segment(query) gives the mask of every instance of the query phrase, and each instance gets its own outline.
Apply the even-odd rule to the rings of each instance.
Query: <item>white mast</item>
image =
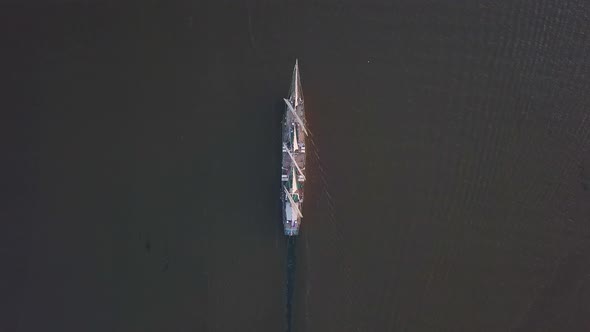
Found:
[[[291,207],[296,213],[300,218],[303,218],[302,214],[298,207],[297,203],[295,203],[293,199],[286,188],[286,187],[283,186],[283,188],[288,199],[291,205]]]
[[[298,192],[297,191],[297,180],[296,176],[295,169],[296,168],[292,167],[292,193]]]
[[[299,149],[298,145],[297,136],[297,129],[295,125],[293,123],[293,151],[297,151]]]
[[[294,116],[297,121],[301,127],[305,135],[308,135],[308,132],[302,119],[298,116],[290,102],[285,98],[283,98],[289,109],[289,110]]]
[[[283,141],[283,148],[288,154],[291,159],[292,162],[295,166],[304,180],[305,180],[305,176],[302,170],[298,164],[297,163],[294,157],[287,147]]]
[[[294,72],[295,96],[295,100],[294,102],[295,108],[298,106],[299,102],[299,85],[300,83],[298,65],[298,59],[296,59],[295,68],[294,67]]]

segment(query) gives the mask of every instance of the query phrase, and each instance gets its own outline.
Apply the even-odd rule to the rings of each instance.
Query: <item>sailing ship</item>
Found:
[[[286,106],[282,123],[282,156],[281,197],[282,202],[284,233],[288,236],[295,236],[299,233],[299,229],[303,219],[302,210],[302,206],[304,199],[304,193],[306,154],[305,139],[308,133],[305,120],[304,103],[299,72],[298,61],[296,60],[293,71],[292,80],[289,97],[284,99]]]

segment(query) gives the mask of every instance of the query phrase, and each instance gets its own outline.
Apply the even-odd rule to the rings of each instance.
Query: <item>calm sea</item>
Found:
[[[6,256],[2,281],[1,331],[286,331],[286,308],[291,307],[292,331],[587,331],[590,326],[590,7],[585,1],[352,1],[129,1],[87,1],[1,5],[2,44],[9,85],[4,102],[11,120],[5,136],[17,146],[6,153],[7,176],[1,250]],[[287,245],[280,224],[280,118],[295,59],[299,58],[307,115],[313,137],[302,229],[294,250],[293,291],[287,307]]]

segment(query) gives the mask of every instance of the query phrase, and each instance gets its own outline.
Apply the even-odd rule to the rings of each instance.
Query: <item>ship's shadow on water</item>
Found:
[[[287,237],[287,255],[286,288],[286,306],[285,310],[286,320],[286,332],[292,332],[292,309],[294,289],[295,282],[296,262],[296,237]]]
[[[295,285],[296,261],[296,243],[297,237],[293,236],[284,236],[283,234],[284,230],[282,208],[282,202],[277,198],[277,202],[281,207],[277,216],[280,221],[277,225],[279,240],[282,236],[286,241],[286,272],[285,295],[285,328],[287,332],[292,332],[292,326],[293,300]],[[275,123],[276,135],[273,137],[281,137],[281,125],[285,108],[285,103],[281,100],[276,102],[273,106],[275,111],[273,117],[273,122]],[[281,172],[280,169],[280,159],[282,155],[282,140],[277,138],[276,143],[277,158],[275,161],[277,167],[275,167],[276,171],[275,178],[280,179]],[[277,195],[281,195],[283,191],[281,182],[278,180],[279,184],[277,187]]]

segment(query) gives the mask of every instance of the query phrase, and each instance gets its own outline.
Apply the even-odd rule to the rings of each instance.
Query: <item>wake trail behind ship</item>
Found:
[[[286,282],[286,312],[285,310],[286,318],[286,332],[292,332],[292,309],[294,289],[295,283],[296,261],[296,237],[287,237],[287,271],[286,275],[287,279]]]

